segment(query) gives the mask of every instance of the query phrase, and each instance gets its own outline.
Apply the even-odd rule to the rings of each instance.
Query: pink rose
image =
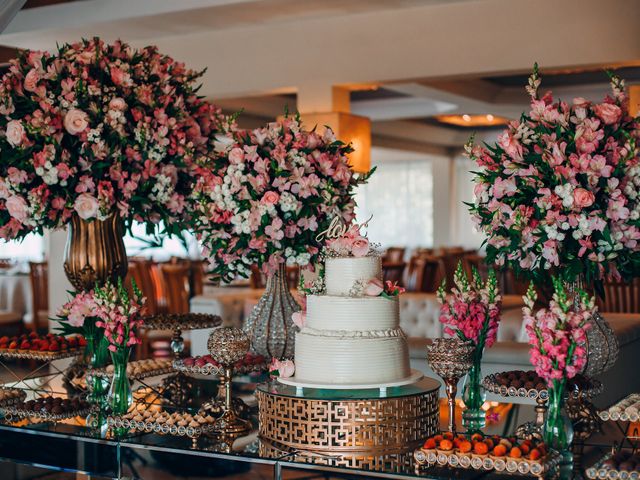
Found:
[[[27,203],[23,197],[14,195],[7,199],[5,204],[8,211],[11,216],[17,220],[22,223],[27,219],[28,215],[28,207]]]
[[[88,115],[84,112],[80,110],[76,109],[71,109],[66,113],[64,120],[64,126],[67,131],[72,135],[76,135],[84,131],[88,126]]]
[[[126,109],[127,105],[124,99],[120,98],[121,97],[117,97],[112,99],[109,103],[109,108],[112,110],[122,111]]]
[[[14,147],[21,145],[25,137],[25,130],[21,122],[17,120],[12,120],[8,122],[6,129],[6,137],[9,144]]]
[[[301,329],[305,326],[306,322],[306,313],[303,309],[292,314],[292,320],[294,324],[295,325],[299,328]]]
[[[293,361],[289,360],[285,360],[280,362],[280,367],[279,369],[280,377],[287,378],[293,376],[293,375],[295,371],[295,365]]]
[[[384,285],[381,280],[377,278],[372,278],[367,284],[364,291],[365,295],[370,296],[380,296],[384,290]]]
[[[31,69],[25,77],[24,82],[24,90],[31,92],[36,92],[37,86],[39,79],[39,74],[35,69]]]
[[[354,239],[351,245],[351,251],[354,257],[362,257],[366,256],[369,252],[369,242],[367,238],[363,237],[359,237]]]
[[[616,105],[607,103],[603,103],[594,106],[593,108],[596,114],[604,123],[609,125],[617,123],[620,119],[622,115],[621,109]]]
[[[124,84],[128,82],[129,76],[126,72],[121,69],[117,67],[112,67],[110,72],[111,74],[111,78],[112,82],[116,85],[120,85]]]
[[[261,203],[266,204],[276,204],[279,200],[280,196],[277,192],[273,191],[267,191],[263,196],[261,200]]]
[[[595,202],[595,197],[592,192],[582,188],[576,188],[574,191],[574,204],[578,207],[583,208],[591,206]]]
[[[74,205],[75,210],[82,219],[86,220],[97,217],[98,212],[99,208],[98,200],[90,194],[84,193],[76,198]]]
[[[238,147],[233,147],[230,151],[228,155],[229,161],[233,164],[238,164],[243,162],[244,160],[244,152],[242,149]]]

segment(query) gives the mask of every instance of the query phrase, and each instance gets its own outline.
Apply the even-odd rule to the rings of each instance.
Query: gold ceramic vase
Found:
[[[68,235],[64,257],[64,270],[70,282],[76,290],[88,291],[95,287],[96,283],[103,284],[108,280],[116,283],[118,279],[126,277],[128,266],[126,252],[123,238],[124,232],[124,226],[121,218],[115,214],[103,221],[95,219],[90,221],[81,219],[78,215],[74,213],[68,226]]]

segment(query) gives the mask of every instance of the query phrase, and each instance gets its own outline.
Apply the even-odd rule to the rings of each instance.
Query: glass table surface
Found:
[[[382,456],[364,469],[345,465],[342,457],[312,454],[299,451],[282,451],[259,439],[257,432],[257,410],[253,393],[257,388],[295,397],[295,388],[273,382],[264,383],[265,377],[240,379],[234,386],[234,394],[245,398],[251,409],[251,419],[254,429],[249,435],[230,440],[218,437],[201,437],[195,445],[190,438],[150,433],[127,433],[119,437],[87,427],[82,420],[72,424],[47,422],[11,424],[5,420],[0,423],[0,460],[42,467],[52,470],[77,472],[103,478],[155,478],[153,472],[163,472],[179,478],[189,477],[220,478],[232,475],[236,478],[261,478],[288,479],[299,478],[305,472],[309,475],[329,475],[333,478],[420,478],[443,479],[508,478],[510,475],[489,473],[479,471],[433,467],[417,472],[412,453]],[[369,398],[378,394],[378,390],[356,391],[309,391],[305,390],[305,395],[315,395],[318,399],[334,398]],[[425,389],[438,388],[438,381],[425,379],[415,385],[390,388],[386,396],[418,394]],[[200,404],[215,395],[216,385],[210,380],[193,379],[193,395]]]

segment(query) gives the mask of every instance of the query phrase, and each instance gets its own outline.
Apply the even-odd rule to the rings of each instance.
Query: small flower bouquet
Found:
[[[526,296],[523,311],[527,334],[531,345],[530,360],[538,375],[546,381],[549,387],[549,406],[545,426],[545,442],[560,450],[568,448],[568,440],[561,412],[564,401],[567,380],[573,378],[584,369],[587,363],[587,332],[591,325],[590,319],[595,311],[595,299],[583,291],[579,291],[576,299],[569,298],[560,278],[554,277],[553,282],[555,292],[547,309],[541,309],[534,313],[534,304],[537,298],[533,285],[530,286]]]
[[[238,276],[247,277],[253,264],[259,266],[266,275],[272,276],[281,265],[311,266],[316,260],[322,246],[316,238],[317,234],[327,229],[335,217],[349,223],[354,217],[354,188],[369,176],[357,177],[351,169],[346,156],[352,148],[337,140],[329,128],[322,136],[313,131],[305,131],[297,119],[287,118],[280,122],[269,123],[267,127],[248,131],[237,131],[216,137],[217,156],[199,178],[193,195],[194,229],[203,245],[205,255],[211,262],[213,273],[228,281]]]
[[[108,346],[114,367],[114,374],[109,393],[109,400],[112,411],[116,415],[126,413],[132,402],[131,386],[126,374],[126,369],[132,347],[142,342],[137,334],[139,329],[143,324],[143,310],[144,300],[140,292],[134,284],[133,289],[133,295],[129,294],[120,280],[117,286],[108,283],[103,287],[95,289],[94,295],[98,319],[96,326],[104,329],[104,336],[108,342]]]
[[[611,74],[612,96],[606,97],[602,103],[593,103],[582,98],[575,98],[571,104],[561,101],[554,102],[550,92],[540,97],[538,91],[541,82],[536,64],[527,89],[531,97],[531,111],[509,125],[494,145],[474,146],[471,140],[466,147],[467,154],[482,169],[475,173],[475,203],[469,207],[480,230],[487,235],[487,262],[510,266],[519,274],[524,274],[542,285],[550,271],[563,275],[563,280],[571,282],[583,275],[588,285],[595,284],[601,293],[600,282],[608,275],[628,279],[640,274],[640,160],[639,155],[640,119],[629,116],[623,81]]]
[[[440,320],[445,326],[444,330],[446,334],[458,336],[461,340],[471,342],[475,347],[473,358],[473,364],[466,378],[463,395],[466,409],[463,413],[463,423],[471,430],[480,430],[486,423],[485,415],[481,408],[484,402],[484,395],[481,384],[481,362],[485,346],[490,348],[496,340],[500,317],[502,300],[499,292],[496,277],[493,270],[489,271],[487,281],[483,283],[478,272],[475,268],[469,281],[460,261],[457,267],[454,277],[455,286],[451,291],[451,295],[446,294],[444,281],[437,293],[438,299],[441,304],[441,313]]]
[[[269,366],[269,375],[273,377],[290,378],[295,372],[295,363],[291,360],[285,360],[281,361],[275,358],[273,358]]]
[[[25,50],[14,60],[0,81],[0,239],[22,238],[29,233],[63,227],[74,213],[86,220],[104,220],[115,213],[128,223],[134,220],[146,223],[151,229],[162,220],[168,232],[175,233],[183,229],[182,223],[189,215],[184,202],[191,193],[198,168],[212,152],[213,144],[208,138],[225,127],[220,110],[197,96],[197,81],[203,73],[187,69],[184,65],[150,47],[138,51],[119,41],[109,44],[96,38],[60,46],[56,53]]]

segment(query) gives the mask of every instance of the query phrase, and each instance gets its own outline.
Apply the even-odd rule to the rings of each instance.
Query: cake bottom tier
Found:
[[[321,336],[301,332],[296,335],[295,350],[296,380],[305,382],[347,385],[352,384],[374,384],[401,380],[409,376],[410,372],[407,341],[404,336],[384,338],[362,338]]]

